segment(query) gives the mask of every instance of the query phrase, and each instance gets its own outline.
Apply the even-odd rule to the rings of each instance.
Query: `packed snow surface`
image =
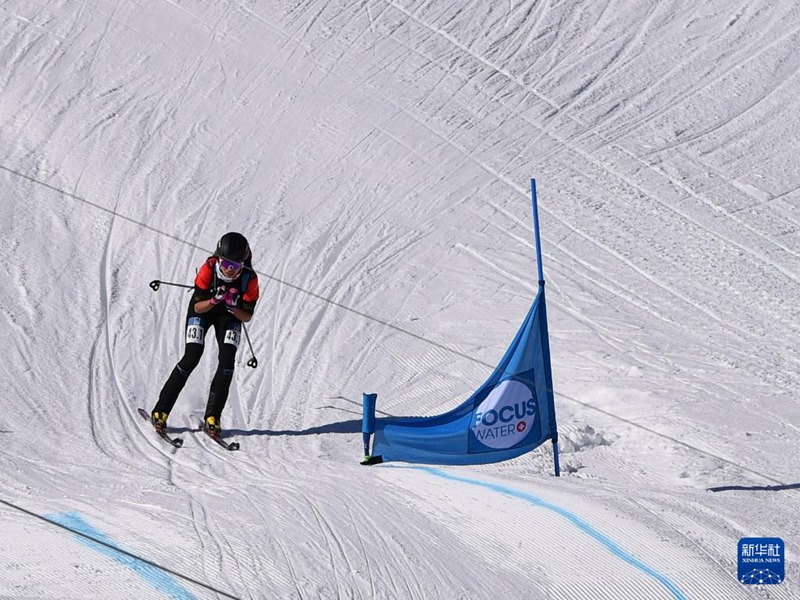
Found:
[[[0,5],[0,233],[4,248],[0,312],[4,356],[0,364],[0,598],[19,599],[109,598],[486,599],[800,598],[800,172],[800,6],[792,0],[308,0],[134,1],[4,0]],[[484,381],[509,344],[538,290],[529,179],[538,189],[562,477],[554,478],[552,445],[505,463],[475,467],[413,466],[398,462],[362,468],[361,395],[378,392],[378,415],[436,415],[455,407]],[[231,229],[248,235],[263,293],[242,347],[222,425],[243,449],[227,453],[196,431],[217,357],[212,342],[170,417],[170,428],[187,442],[176,452],[157,438],[135,409],[150,409],[182,350],[186,289],[147,286],[152,279],[188,285],[220,236]],[[786,580],[779,585],[741,585],[737,579],[737,543],[744,537],[778,537],[785,541]]]

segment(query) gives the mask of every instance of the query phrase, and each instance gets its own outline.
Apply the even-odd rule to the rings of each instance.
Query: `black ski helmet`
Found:
[[[251,257],[251,251],[247,240],[242,234],[235,232],[228,232],[221,237],[217,245],[215,253],[216,256],[230,260],[230,261],[244,263]]]

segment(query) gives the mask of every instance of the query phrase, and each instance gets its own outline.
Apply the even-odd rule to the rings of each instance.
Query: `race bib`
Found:
[[[202,323],[202,319],[198,317],[192,317],[188,319],[186,334],[186,342],[187,344],[191,343],[204,344],[205,331]]]
[[[230,324],[228,329],[226,329],[224,340],[224,344],[231,344],[238,349],[240,341],[241,331],[241,325],[237,323],[233,323],[235,324]]]

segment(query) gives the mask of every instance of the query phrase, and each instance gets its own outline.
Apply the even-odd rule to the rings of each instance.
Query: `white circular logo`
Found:
[[[473,432],[479,442],[494,449],[503,449],[512,447],[521,441],[527,434],[535,422],[536,412],[536,401],[529,387],[519,381],[507,380],[502,382],[493,389],[475,411],[473,419]]]

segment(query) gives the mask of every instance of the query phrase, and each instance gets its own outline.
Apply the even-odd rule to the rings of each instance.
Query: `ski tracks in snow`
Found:
[[[346,4],[313,2],[268,19],[242,4],[224,4],[221,21],[248,15],[282,37],[230,90],[234,76],[212,76],[214,99],[240,91],[232,113],[251,102],[265,106],[209,130],[202,113],[171,128],[192,103],[225,35],[183,5],[168,4],[204,27],[194,57],[169,94],[133,123],[143,131],[113,130],[122,143],[104,151],[129,160],[111,192],[103,181],[91,193],[113,199],[114,208],[145,206],[137,195],[116,197],[126,187],[146,188],[146,206],[165,220],[177,220],[175,238],[211,243],[210,225],[242,223],[223,198],[276,193],[280,203],[248,206],[253,213],[276,211],[286,229],[283,261],[272,272],[298,285],[276,288],[268,373],[251,385],[255,398],[237,413],[252,428],[241,432],[243,451],[233,454],[194,438],[176,453],[165,447],[133,413],[137,403],[150,407],[164,374],[130,347],[155,347],[154,356],[168,359],[165,328],[180,330],[180,319],[148,314],[139,301],[120,302],[119,289],[137,286],[111,263],[144,269],[135,254],[141,228],[131,219],[98,219],[87,228],[65,217],[52,238],[63,241],[75,230],[105,243],[84,249],[85,270],[99,273],[99,289],[81,288],[86,298],[100,296],[101,314],[90,314],[97,331],[68,330],[76,339],[89,340],[88,385],[70,386],[69,370],[60,371],[64,385],[24,400],[24,414],[53,437],[45,442],[64,463],[22,457],[28,483],[59,498],[53,482],[70,480],[81,492],[105,473],[142,473],[132,483],[113,480],[121,496],[133,496],[140,520],[164,523],[202,568],[197,577],[223,582],[243,597],[258,597],[266,588],[288,597],[369,598],[535,597],[538,589],[555,598],[597,597],[596,580],[606,580],[614,596],[677,597],[668,584],[578,525],[584,521],[696,596],[737,590],[724,544],[746,528],[719,521],[691,536],[693,523],[658,514],[668,502],[658,497],[627,504],[598,488],[584,504],[579,481],[568,495],[537,478],[547,497],[537,504],[466,474],[440,478],[424,471],[360,470],[346,462],[358,451],[357,431],[332,443],[328,412],[316,412],[323,398],[351,395],[360,378],[402,397],[392,407],[433,411],[471,383],[476,361],[441,334],[425,334],[426,286],[455,267],[471,269],[519,302],[534,286],[501,259],[531,256],[527,207],[531,172],[545,176],[546,257],[553,265],[568,325],[597,335],[600,350],[631,358],[613,365],[623,371],[644,365],[652,376],[724,401],[740,382],[736,377],[709,382],[666,342],[645,337],[654,328],[681,337],[711,322],[716,337],[750,341],[760,352],[732,356],[791,393],[798,376],[775,366],[796,359],[778,354],[760,339],[792,327],[793,309],[773,304],[777,323],[755,332],[744,311],[762,306],[738,299],[734,314],[702,289],[674,285],[708,276],[690,261],[712,247],[723,263],[733,254],[759,267],[758,282],[777,276],[779,297],[799,282],[792,261],[799,251],[769,236],[747,211],[732,213],[680,173],[683,156],[701,151],[724,186],[745,189],[715,155],[714,137],[760,108],[758,98],[714,125],[642,152],[650,128],[660,135],[676,124],[673,115],[736,72],[751,70],[760,53],[741,48],[716,75],[675,95],[631,95],[610,109],[602,91],[626,79],[652,27],[668,10],[652,4],[638,30],[613,45],[605,45],[610,19],[565,18],[570,3],[508,3],[498,20],[519,25],[503,32],[482,22],[498,3],[472,3],[468,11],[457,5],[371,1]],[[230,148],[257,120],[273,122],[277,137],[298,138],[283,158],[273,151],[274,187],[250,188],[253,164],[221,175],[202,159],[210,151],[226,164],[243,159]],[[29,309],[4,313],[18,334],[31,330],[38,310],[27,272],[16,268],[11,281],[24,291],[11,300]],[[688,234],[689,261],[680,262],[681,247],[650,252],[644,264],[637,251],[658,238],[657,220]],[[177,187],[159,185],[172,171],[154,165],[171,156],[146,154],[149,143],[175,135],[170,151],[185,158]],[[94,73],[109,101],[130,83],[142,82],[134,95],[151,81],[134,71]],[[454,220],[462,227],[493,229],[491,243],[430,235]],[[65,434],[53,409],[71,409],[87,392],[88,422]],[[102,67],[111,20],[106,20],[83,63],[87,72]],[[70,324],[88,320],[69,293],[58,290]],[[577,79],[568,76],[600,56],[609,68]],[[287,89],[259,98],[281,69],[289,73]],[[300,190],[326,197],[300,211],[291,202]],[[337,147],[341,119],[357,128],[356,141]],[[657,88],[700,52],[694,47],[651,87]],[[33,368],[29,343],[16,340],[17,365]],[[370,294],[369,281],[392,280],[393,271],[410,279]],[[83,152],[77,178],[111,163],[91,163],[92,152]],[[797,35],[793,24],[762,51],[770,52]],[[156,250],[156,263],[180,279],[186,275]],[[354,101],[351,90],[370,90],[384,103]],[[120,101],[117,108],[127,118],[147,105]],[[448,326],[448,295],[435,319],[440,331]],[[127,332],[126,325],[149,318],[149,334]],[[318,116],[309,126],[293,115],[298,105]],[[618,303],[634,308],[601,314],[589,307]],[[22,239],[12,262],[37,253]],[[341,163],[349,164],[356,181],[339,183]],[[747,19],[747,5],[738,5],[728,27]],[[440,180],[468,171],[466,181],[447,187]],[[577,50],[569,44],[587,26],[586,45]],[[396,213],[380,204],[384,196],[399,200]],[[544,505],[549,502],[581,517],[577,521]],[[34,132],[30,122],[16,131],[21,141]],[[570,559],[563,564],[542,553],[542,547]],[[246,148],[267,154],[276,147],[257,144]],[[29,106],[35,116],[47,106],[42,99]],[[339,103],[325,113],[319,103],[333,98]],[[66,359],[76,356],[57,332]],[[130,165],[145,162],[140,180]],[[685,573],[694,571],[709,580],[698,582]],[[28,222],[13,232],[37,231]],[[576,577],[568,565],[587,566]],[[93,451],[78,445],[89,435]],[[373,357],[385,353],[388,368]],[[273,231],[259,232],[265,245]],[[610,3],[595,8],[607,16]]]
[[[574,599],[608,597],[624,599],[654,598],[677,599],[723,597],[751,597],[732,576],[735,566],[734,559],[719,561],[736,530],[722,533],[702,524],[709,511],[700,503],[694,503],[694,518],[686,515],[686,505],[693,492],[679,501],[659,492],[646,491],[636,498],[628,498],[612,488],[593,486],[589,490],[578,479],[566,484],[567,488],[582,487],[582,492],[539,481],[534,486],[523,480],[496,482],[486,469],[470,470],[421,467],[389,467],[378,476],[384,484],[414,491],[424,485],[428,501],[416,502],[413,492],[405,497],[433,521],[448,524],[458,522],[462,541],[483,557],[487,564],[506,565],[528,579],[532,588],[543,590],[547,598]],[[790,598],[790,590],[775,589],[781,598]],[[683,502],[683,510],[677,512],[669,504]],[[592,505],[606,507],[604,512],[593,512]],[[459,495],[458,505],[447,500],[452,495]],[[603,581],[603,594],[598,594],[597,581]],[[545,568],[542,557],[550,557]]]

